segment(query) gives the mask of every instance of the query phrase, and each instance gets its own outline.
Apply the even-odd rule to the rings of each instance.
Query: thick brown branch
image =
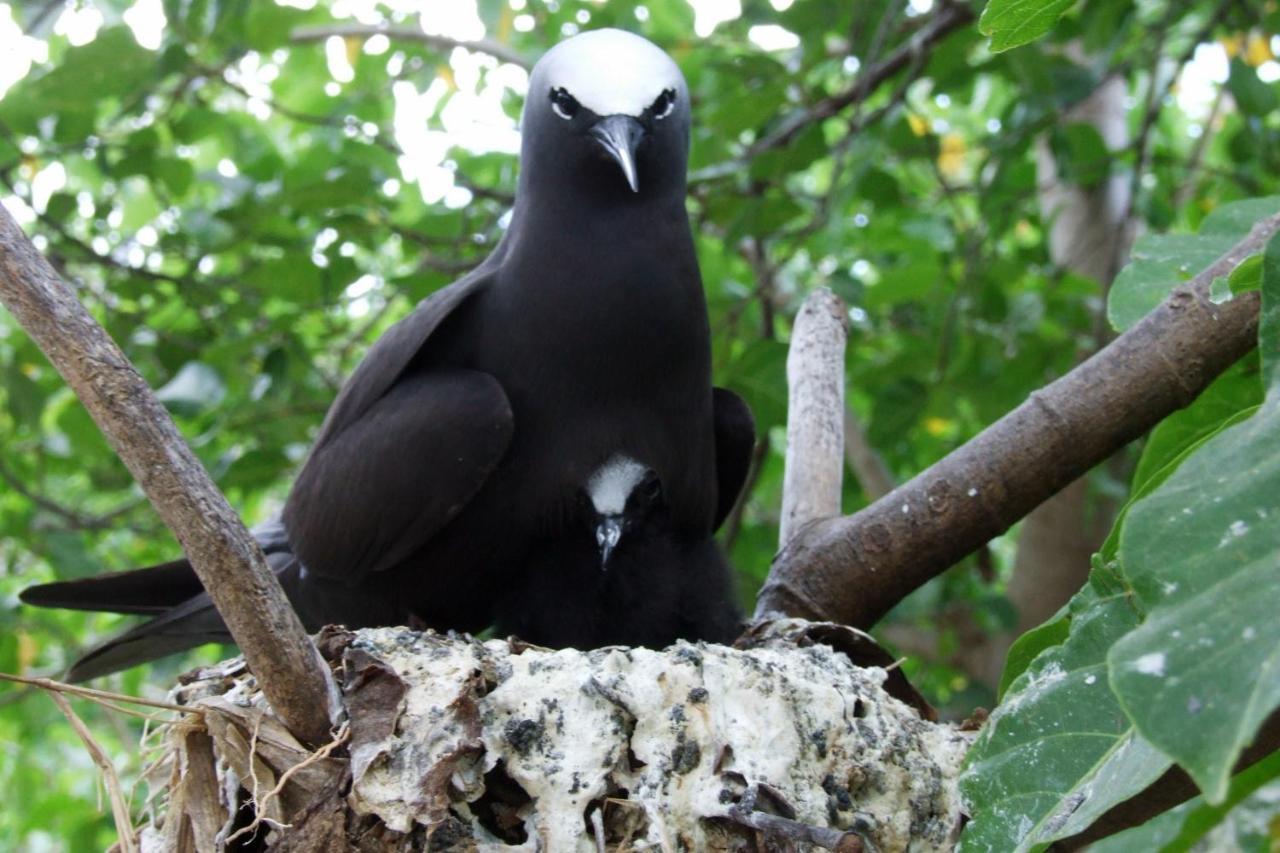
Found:
[[[793,329],[787,363],[789,394],[786,455],[779,537],[780,546],[784,546],[809,523],[839,515],[841,507],[844,398],[844,356],[847,333],[847,320],[843,303],[828,288],[819,288],[810,294],[799,311]]]
[[[869,627],[908,594],[1004,530],[1056,492],[1171,413],[1191,402],[1217,375],[1256,345],[1259,297],[1256,291],[1216,305],[1209,298],[1209,284],[1261,249],[1280,226],[1280,213],[1258,222],[1247,237],[1185,285],[1178,286],[1162,304],[1100,352],[1043,389],[955,452],[859,513],[812,524],[790,541],[777,557],[757,604],[756,615],[781,614]]]
[[[1049,848],[1056,853],[1077,850],[1087,845],[1127,829],[1138,826],[1197,795],[1199,791],[1193,781],[1180,767],[1174,766],[1144,790],[1107,811],[1085,831],[1055,843]],[[1253,744],[1245,750],[1235,767],[1235,772],[1239,773],[1280,749],[1280,711],[1271,714],[1263,724]]]
[[[300,43],[305,42],[321,41],[334,36],[345,38],[368,38],[380,34],[392,40],[403,41],[415,41],[440,50],[448,50],[459,47],[475,52],[487,54],[503,62],[530,69],[532,63],[525,57],[507,45],[491,39],[462,40],[440,35],[429,34],[418,28],[409,26],[377,25],[367,25],[354,23],[308,27],[300,27],[293,30],[290,35],[292,41]]]
[[[324,665],[255,542],[187,446],[167,412],[118,347],[21,231],[7,211],[0,210],[0,299],[71,386],[178,540],[277,713],[298,736],[318,744],[328,739],[331,683]]]

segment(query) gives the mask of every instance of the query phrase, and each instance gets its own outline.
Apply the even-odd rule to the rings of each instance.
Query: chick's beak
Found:
[[[608,560],[622,537],[623,529],[622,519],[617,516],[605,516],[596,527],[596,540],[601,554],[601,571],[607,569]]]
[[[644,128],[636,118],[625,115],[611,115],[600,120],[589,130],[592,136],[619,165],[629,186],[633,192],[638,192],[638,181],[635,160],[635,151],[645,132]]]

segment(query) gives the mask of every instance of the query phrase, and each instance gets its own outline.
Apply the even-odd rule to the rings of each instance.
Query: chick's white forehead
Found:
[[[643,478],[646,471],[645,466],[631,458],[620,454],[612,457],[593,473],[587,485],[587,493],[597,513],[601,515],[615,515],[623,512],[630,494]]]
[[[538,62],[533,83],[541,82],[542,92],[530,92],[531,96],[545,97],[551,89],[564,88],[584,107],[601,116],[620,114],[639,117],[665,89],[684,90],[682,75],[674,61],[661,49],[642,37],[618,29],[602,29],[582,33],[556,45]]]

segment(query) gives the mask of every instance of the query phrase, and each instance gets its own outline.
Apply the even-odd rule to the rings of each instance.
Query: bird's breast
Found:
[[[714,449],[711,430],[710,354],[705,308],[695,268],[692,281],[672,280],[672,270],[636,263],[626,269],[562,270],[558,276],[519,282],[519,292],[495,290],[493,303],[485,311],[476,367],[493,374],[509,396],[516,428],[502,474],[510,501],[533,507],[551,523],[570,514],[574,500],[594,469],[618,452],[641,461],[660,475],[679,526],[698,530],[709,522],[714,503]]]

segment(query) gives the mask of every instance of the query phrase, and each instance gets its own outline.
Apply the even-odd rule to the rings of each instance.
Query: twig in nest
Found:
[[[599,808],[591,812],[591,820],[597,851],[597,853],[606,853],[606,842],[602,814],[602,809]]]
[[[311,754],[306,759],[291,766],[280,777],[275,786],[260,799],[257,795],[257,773],[252,773],[254,785],[252,798],[257,816],[251,824],[242,828],[227,839],[228,844],[240,836],[254,833],[263,822],[286,829],[288,824],[279,824],[265,817],[266,805],[274,798],[279,796],[290,778],[298,771],[329,757],[333,751],[346,742],[349,736],[349,724],[345,722],[332,740]],[[259,726],[255,726],[250,753],[250,767],[255,754]]]
[[[762,812],[752,812],[740,809],[732,809],[726,814],[731,820],[761,832],[767,837],[811,844],[840,853],[861,853],[865,849],[862,839],[855,833],[808,825],[801,822]]]
[[[50,690],[49,696],[68,720],[88,751],[92,759],[102,772],[104,783],[108,791],[117,833],[120,853],[137,853],[130,814],[117,773],[111,761],[81,718],[74,712],[65,696],[60,691]]]
[[[126,714],[138,715],[138,713],[111,703],[123,703],[151,707],[187,714],[204,715],[200,708],[185,706],[84,687],[41,677],[27,677],[0,672],[0,681],[7,681],[31,686],[57,694],[65,693],[96,701],[101,704]]]

